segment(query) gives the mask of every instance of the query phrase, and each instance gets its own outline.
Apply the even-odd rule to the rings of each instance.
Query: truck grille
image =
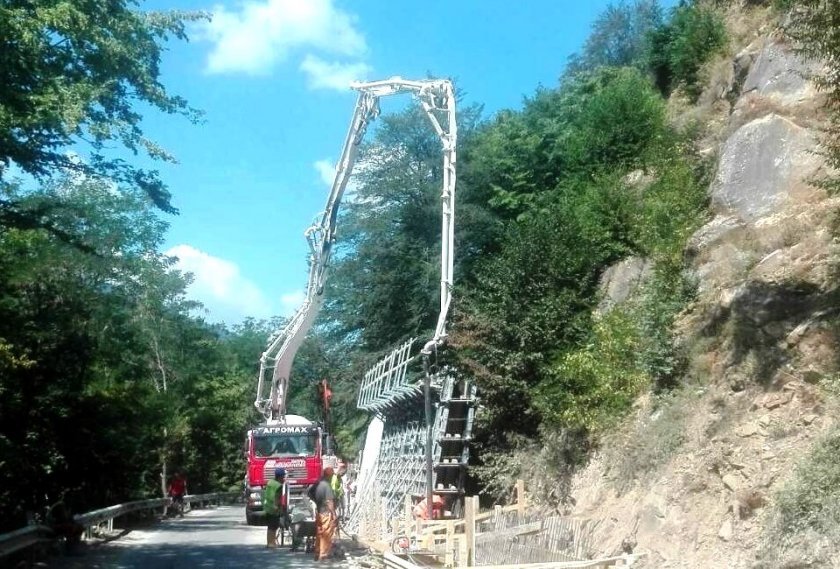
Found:
[[[307,471],[305,463],[303,460],[295,460],[288,462],[274,462],[270,460],[266,462],[264,469],[264,476],[266,481],[273,479],[275,469],[281,467],[286,470],[286,476],[287,480],[305,480],[307,477]]]

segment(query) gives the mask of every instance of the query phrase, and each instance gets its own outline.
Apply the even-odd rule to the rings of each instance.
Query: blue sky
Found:
[[[143,5],[148,9],[195,9],[213,12],[212,22],[191,28],[191,43],[171,42],[162,64],[164,85],[206,113],[203,124],[194,125],[182,118],[149,113],[144,123],[147,134],[179,158],[177,165],[157,165],[181,213],[172,218],[165,249],[180,258],[180,267],[196,274],[189,294],[206,305],[209,319],[234,323],[246,316],[265,317],[293,312],[304,295],[307,245],[302,234],[325,203],[332,164],[338,157],[356,97],[345,85],[352,79],[423,78],[429,74],[454,77],[467,103],[483,103],[488,116],[504,108],[520,108],[522,99],[539,85],[554,86],[568,56],[580,48],[596,16],[610,3],[606,0],[472,0],[468,1],[286,0],[225,0],[217,4],[195,0],[173,3],[156,0]]]

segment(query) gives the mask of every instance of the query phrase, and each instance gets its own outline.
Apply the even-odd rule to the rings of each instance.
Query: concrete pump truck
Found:
[[[443,215],[442,236],[441,314],[434,339],[430,343],[439,344],[445,337],[444,324],[451,297],[453,263],[455,160],[455,97],[451,83],[446,80],[409,81],[396,77],[387,80],[352,84],[352,88],[359,94],[324,211],[304,233],[310,248],[309,271],[305,300],[291,319],[271,336],[261,357],[255,406],[265,420],[247,432],[245,451],[247,466],[245,481],[247,522],[254,525],[262,512],[262,492],[277,467],[286,468],[289,487],[289,511],[310,512],[306,489],[318,480],[323,469],[337,462],[330,435],[322,425],[302,416],[286,414],[290,383],[289,378],[294,358],[322,306],[328,271],[336,237],[336,226],[340,204],[353,169],[359,148],[369,125],[379,114],[379,101],[381,97],[403,93],[413,94],[428,116],[443,145],[444,160],[442,202]]]

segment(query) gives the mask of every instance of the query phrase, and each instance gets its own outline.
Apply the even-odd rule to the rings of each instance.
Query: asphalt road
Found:
[[[243,506],[223,506],[212,509],[191,511],[182,518],[165,520],[148,528],[134,530],[116,540],[98,545],[85,546],[78,557],[62,557],[49,563],[49,568],[60,569],[174,569],[207,568],[230,569],[270,568],[299,569],[318,567],[337,569],[347,567],[340,561],[315,563],[311,554],[291,553],[287,547],[271,551],[265,547],[265,526],[246,526]]]

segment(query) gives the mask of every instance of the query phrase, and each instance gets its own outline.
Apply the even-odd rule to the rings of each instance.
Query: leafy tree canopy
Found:
[[[140,189],[163,211],[174,212],[166,187],[155,171],[145,170],[120,158],[109,157],[106,152],[107,143],[117,142],[134,154],[142,151],[154,159],[173,160],[171,155],[143,135],[138,104],[145,104],[164,112],[197,117],[183,98],[170,95],[160,81],[160,60],[164,42],[170,38],[186,39],[184,24],[199,15],[174,12],[141,12],[134,0],[8,0],[0,6],[0,171],[0,181],[7,183],[11,164],[40,180],[52,178],[62,170],[107,177],[123,186]],[[13,224],[29,213],[18,208],[14,202],[3,200],[0,204],[0,224]],[[80,143],[90,148],[90,154],[80,161],[67,152]],[[30,218],[37,223],[36,211]]]
[[[662,25],[663,16],[661,8],[656,0],[636,0],[632,3],[624,1],[609,5],[596,19],[581,52],[571,57],[566,70],[566,75],[572,75],[582,71],[590,71],[600,67],[643,66],[647,55],[649,36],[654,30]]]

